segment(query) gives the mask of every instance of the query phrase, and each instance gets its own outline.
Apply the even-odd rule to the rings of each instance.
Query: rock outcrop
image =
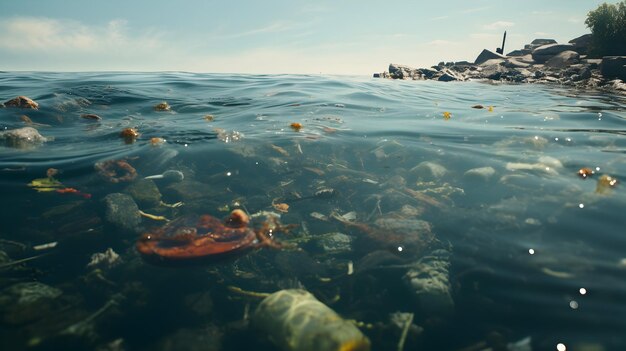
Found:
[[[590,43],[591,35],[587,34],[580,37],[573,39],[567,44],[560,44],[552,39],[536,39],[522,49],[513,51],[505,56],[486,49],[481,52],[473,63],[465,61],[453,62],[441,62],[437,65],[427,68],[414,68],[406,65],[390,64],[388,72],[376,73],[374,77],[398,79],[421,80],[434,80],[446,82],[485,79],[494,81],[520,83],[546,83],[568,85],[583,88],[601,88],[617,93],[626,95],[626,84],[622,81],[626,80],[626,56],[608,56],[601,59],[591,59],[586,56]]]

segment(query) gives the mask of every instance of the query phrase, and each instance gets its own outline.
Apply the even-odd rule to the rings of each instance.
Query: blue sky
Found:
[[[483,48],[495,49],[500,46],[503,31],[508,30],[505,52],[519,48],[536,38],[552,38],[562,43],[589,31],[584,24],[586,14],[605,1],[585,0],[530,0],[520,1],[502,0],[392,1],[320,0],[316,1],[188,0],[103,0],[99,1],[83,0],[0,0],[0,70],[67,71],[156,71],[169,70],[193,72],[343,74],[369,75],[386,69],[390,62],[425,68],[441,61],[474,60]]]

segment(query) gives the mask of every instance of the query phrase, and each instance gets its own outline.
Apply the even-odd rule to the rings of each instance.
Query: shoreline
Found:
[[[557,84],[582,89],[599,89],[626,96],[626,56],[607,56],[600,58],[589,58],[587,54],[591,40],[591,34],[586,34],[571,40],[566,44],[560,44],[552,39],[536,39],[522,49],[512,51],[505,55],[485,49],[481,52],[473,63],[468,61],[442,62],[428,68],[414,68],[407,65],[390,63],[387,71],[379,73],[374,73],[373,78],[381,78],[411,80],[433,80],[446,82],[457,81],[484,80],[503,83]]]

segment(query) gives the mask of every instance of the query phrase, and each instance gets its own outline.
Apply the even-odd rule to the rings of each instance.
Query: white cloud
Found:
[[[572,16],[567,19],[567,22],[579,24],[585,23],[584,22],[583,18],[577,17]]]
[[[455,43],[456,42],[445,40],[438,39],[426,43],[426,45],[441,46],[450,45]]]
[[[483,29],[490,30],[495,30],[503,28],[506,28],[514,26],[514,24],[513,22],[503,21],[498,21],[483,26]]]
[[[555,12],[551,11],[532,11],[531,14],[533,15],[544,16],[551,15]]]
[[[537,36],[549,36],[550,34],[551,33],[543,32],[534,32],[533,34]]]
[[[491,8],[492,7],[486,6],[485,7],[481,7],[466,9],[461,11],[461,13],[473,13],[478,12],[485,11]]]
[[[263,27],[257,28],[243,32],[228,35],[228,37],[236,38],[241,37],[249,36],[259,34],[280,32],[289,30],[295,27],[294,23],[283,21],[277,21],[267,25]]]
[[[435,17],[434,17],[429,20],[436,21],[442,20],[447,19],[451,16],[446,15]]]
[[[69,52],[110,52],[110,50],[122,50],[126,49],[136,51],[145,48],[154,49],[161,45],[156,33],[146,33],[135,36],[128,36],[126,21],[122,20],[111,20],[105,27],[89,26],[73,20],[60,20],[42,17],[16,17],[0,21],[0,49],[23,52],[44,51]]]

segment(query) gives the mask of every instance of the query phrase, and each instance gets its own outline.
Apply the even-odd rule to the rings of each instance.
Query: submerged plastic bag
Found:
[[[271,341],[285,351],[370,351],[370,341],[354,324],[341,318],[336,312],[318,300],[311,294],[305,290],[289,289],[276,292],[264,299],[256,310],[253,320],[254,325],[268,336]]]

